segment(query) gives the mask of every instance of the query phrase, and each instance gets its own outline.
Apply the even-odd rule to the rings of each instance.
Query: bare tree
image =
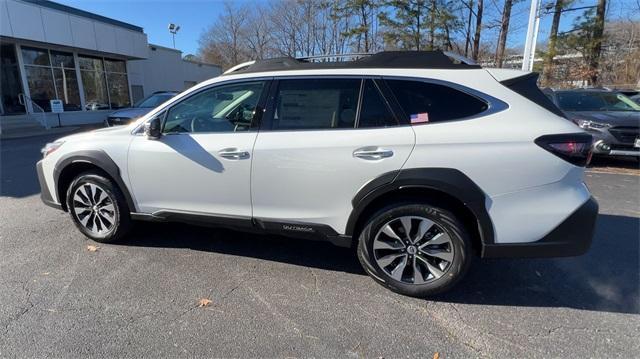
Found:
[[[503,9],[502,14],[502,20],[500,26],[500,30],[499,37],[496,50],[495,61],[496,67],[501,68],[503,65],[504,55],[507,38],[508,33],[511,14],[512,4],[513,6],[513,0],[505,0]],[[563,0],[556,0],[561,1]]]
[[[467,24],[465,32],[465,44],[464,55],[468,57],[468,53],[471,40],[471,35],[472,21],[474,13],[473,8],[474,4],[474,0],[470,0],[467,2],[463,2],[466,8],[467,6],[468,8],[468,13]]]
[[[545,55],[543,71],[543,84],[549,84],[552,82],[553,68],[553,61],[557,53],[556,48],[558,33],[559,26],[562,12],[564,7],[568,1],[566,0],[556,0],[554,10],[552,22],[546,54]]]
[[[216,22],[202,34],[199,41],[200,45],[200,57],[208,61],[212,61],[226,68],[247,60],[250,55],[246,50],[244,41],[246,37],[245,28],[246,17],[238,14],[243,14],[246,12],[242,8],[228,1],[223,4],[223,11],[218,17]]]
[[[483,5],[483,0],[478,0],[477,10],[476,17],[476,25],[474,37],[473,41],[473,45],[472,58],[477,61],[479,57],[480,44],[480,40],[482,27]]]
[[[262,59],[267,58],[274,54],[274,50],[271,45],[273,40],[271,33],[270,23],[263,14],[268,10],[262,5],[256,3],[256,11],[250,13],[248,23],[252,24],[246,28],[246,41],[249,49],[251,50],[253,59]]]
[[[600,57],[602,48],[603,39],[605,22],[606,0],[599,0],[597,6],[591,44],[592,48],[590,52],[589,66],[590,82],[593,85],[598,84],[598,77]]]

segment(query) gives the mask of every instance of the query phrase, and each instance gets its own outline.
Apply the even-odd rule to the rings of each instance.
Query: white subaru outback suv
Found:
[[[473,257],[547,257],[582,255],[590,246],[598,209],[582,179],[591,154],[591,137],[565,118],[536,86],[537,74],[517,71],[485,69],[444,52],[383,52],[360,60],[318,63],[286,58],[247,63],[172,98],[133,124],[69,136],[47,145],[37,168],[44,203],[68,212],[81,233],[98,242],[111,242],[124,237],[135,220],[187,222],[327,240],[342,246],[357,246],[359,259],[367,273],[376,281],[394,291],[413,296],[428,296],[450,289],[466,272]]]

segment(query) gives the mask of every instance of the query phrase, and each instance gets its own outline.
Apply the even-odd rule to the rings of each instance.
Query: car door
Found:
[[[257,220],[264,221],[316,224],[326,225],[343,234],[352,207],[351,201],[360,188],[370,181],[385,173],[400,169],[408,157],[414,144],[414,133],[410,125],[399,125],[387,102],[380,93],[378,85],[371,79],[365,81],[358,78],[303,78],[289,79],[283,78],[276,82],[270,98],[270,104],[254,147],[254,159],[252,165],[252,192],[253,214]],[[283,230],[309,230],[305,227],[282,225]]]
[[[202,214],[250,218],[251,214],[250,187],[250,177],[252,150],[257,134],[256,120],[263,111],[259,110],[266,94],[269,82],[260,80],[219,84],[198,91],[174,104],[163,112],[163,134],[159,139],[153,140],[141,135],[135,137],[130,146],[128,165],[129,179],[140,211],[145,213]]]

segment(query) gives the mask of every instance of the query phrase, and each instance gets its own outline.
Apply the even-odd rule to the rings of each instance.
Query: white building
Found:
[[[72,125],[103,122],[109,112],[119,108],[127,107],[156,91],[181,91],[199,82],[221,74],[220,66],[183,60],[180,51],[155,45],[148,44],[146,35],[140,27],[49,1],[37,0],[0,0],[0,128],[6,130],[42,126]],[[52,113],[50,100],[62,100],[64,113]]]

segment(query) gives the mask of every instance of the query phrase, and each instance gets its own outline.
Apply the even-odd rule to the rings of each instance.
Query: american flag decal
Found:
[[[427,123],[429,122],[428,113],[420,113],[416,114],[411,114],[410,117],[410,123],[412,124]]]

